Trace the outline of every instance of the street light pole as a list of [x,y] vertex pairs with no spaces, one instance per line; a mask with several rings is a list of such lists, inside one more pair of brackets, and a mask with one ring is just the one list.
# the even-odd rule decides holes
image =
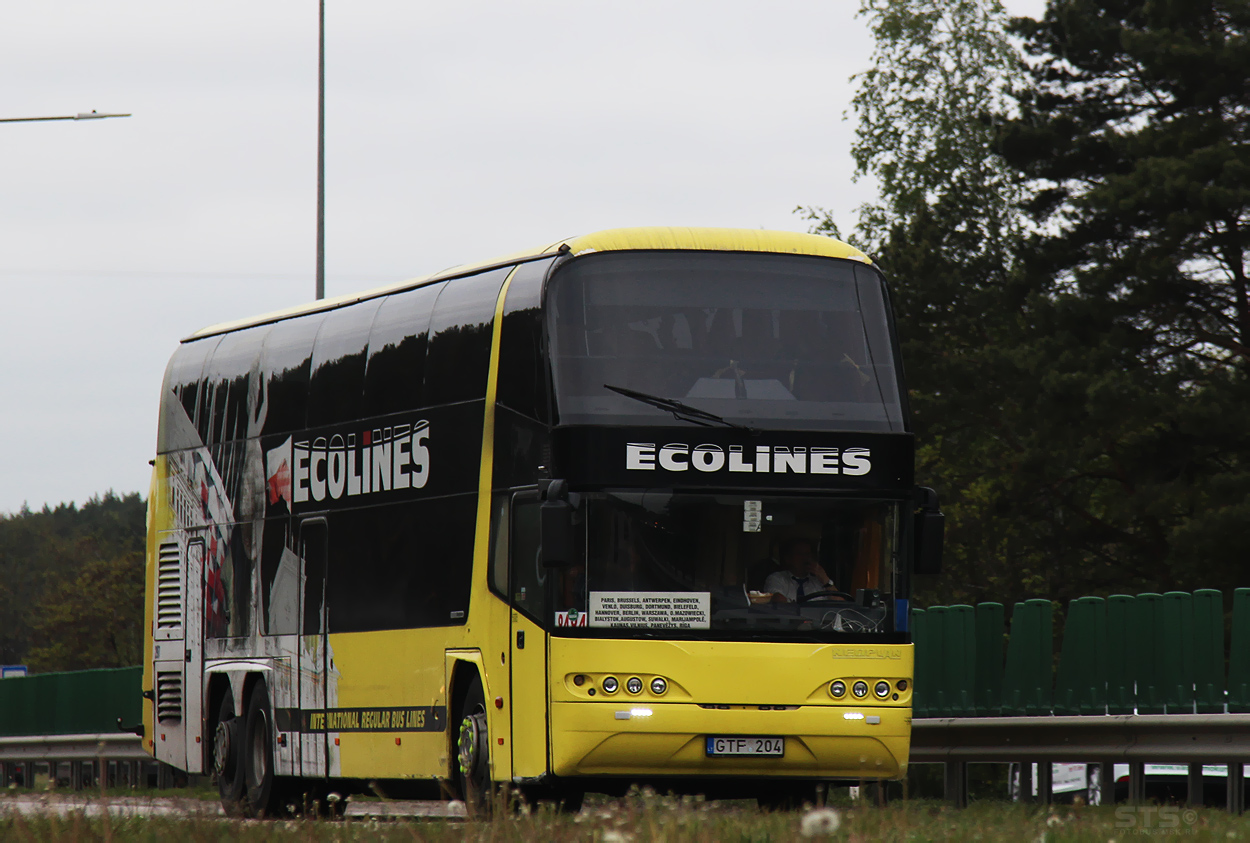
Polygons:
[[316,269],[315,292],[317,301],[325,297],[324,272],[324,197],[325,95],[325,0],[319,0],[319,65],[318,88],[318,126],[317,193],[316,252]]
[[122,118],[132,116],[128,113],[124,114],[100,113],[93,111],[89,113],[79,113],[75,115],[42,117],[0,118],[0,123],[33,122],[55,121],[74,120],[72,121],[114,118]]

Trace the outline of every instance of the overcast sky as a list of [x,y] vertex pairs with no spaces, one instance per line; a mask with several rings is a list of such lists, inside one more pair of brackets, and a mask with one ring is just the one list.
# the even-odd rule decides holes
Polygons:
[[[872,185],[852,183],[849,75],[867,66],[872,40],[853,0],[559,2],[417,2],[329,0],[327,14],[327,293],[337,295],[594,230],[627,225],[699,225],[806,230],[793,207],[815,203],[831,209],[846,230]],[[317,11],[316,0],[216,0],[210,3],[52,1],[0,4],[0,117],[52,116],[90,111],[134,113],[129,119],[0,125],[0,512],[84,499],[107,490],[147,493],[162,372],[179,339],[204,325],[301,303],[313,297],[315,226]],[[1039,14],[1043,0],[1017,0],[1007,5],[1018,13]]]

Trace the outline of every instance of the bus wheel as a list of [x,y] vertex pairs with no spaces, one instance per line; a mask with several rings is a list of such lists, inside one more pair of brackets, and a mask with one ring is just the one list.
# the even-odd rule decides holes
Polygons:
[[272,739],[273,731],[271,711],[267,691],[263,682],[258,682],[254,687],[249,699],[243,743],[240,754],[244,773],[244,784],[246,791],[247,813],[253,817],[276,817],[283,808],[279,791],[275,784]]
[[488,770],[489,740],[484,694],[480,676],[474,675],[461,708],[457,744],[457,784],[470,816],[484,814],[489,808],[490,783]]
[[223,809],[228,816],[238,817],[243,815],[244,778],[240,761],[241,721],[235,715],[231,693],[228,689],[219,707],[213,737],[213,771],[216,778]]

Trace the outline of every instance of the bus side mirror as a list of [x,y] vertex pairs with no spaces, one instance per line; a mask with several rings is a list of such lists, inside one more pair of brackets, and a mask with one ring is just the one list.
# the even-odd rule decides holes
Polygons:
[[943,553],[944,537],[944,515],[940,510],[936,491],[925,487],[921,487],[917,489],[919,507],[914,516],[914,555],[913,570],[915,574],[927,575],[940,573]]
[[542,492],[542,502],[540,506],[540,554],[541,564],[545,567],[557,567],[572,564],[575,560],[573,518],[573,507],[569,500],[566,480],[552,480]]

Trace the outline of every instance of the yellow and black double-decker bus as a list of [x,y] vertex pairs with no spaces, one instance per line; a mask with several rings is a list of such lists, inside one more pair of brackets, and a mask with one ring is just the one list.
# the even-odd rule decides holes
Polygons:
[[270,815],[302,793],[372,782],[394,794],[425,783],[478,800],[499,783],[571,806],[586,790],[612,792],[636,781],[673,789],[781,798],[823,781],[899,778],[907,769],[913,656],[907,627],[909,579],[940,557],[941,519],[933,493],[913,487],[914,450],[888,296],[882,277],[863,253],[823,236],[745,230],[646,228],[608,231],[418,280],[199,331],[180,344],[165,374],[149,510],[144,745],[155,757],[192,773],[214,773],[227,810]]

